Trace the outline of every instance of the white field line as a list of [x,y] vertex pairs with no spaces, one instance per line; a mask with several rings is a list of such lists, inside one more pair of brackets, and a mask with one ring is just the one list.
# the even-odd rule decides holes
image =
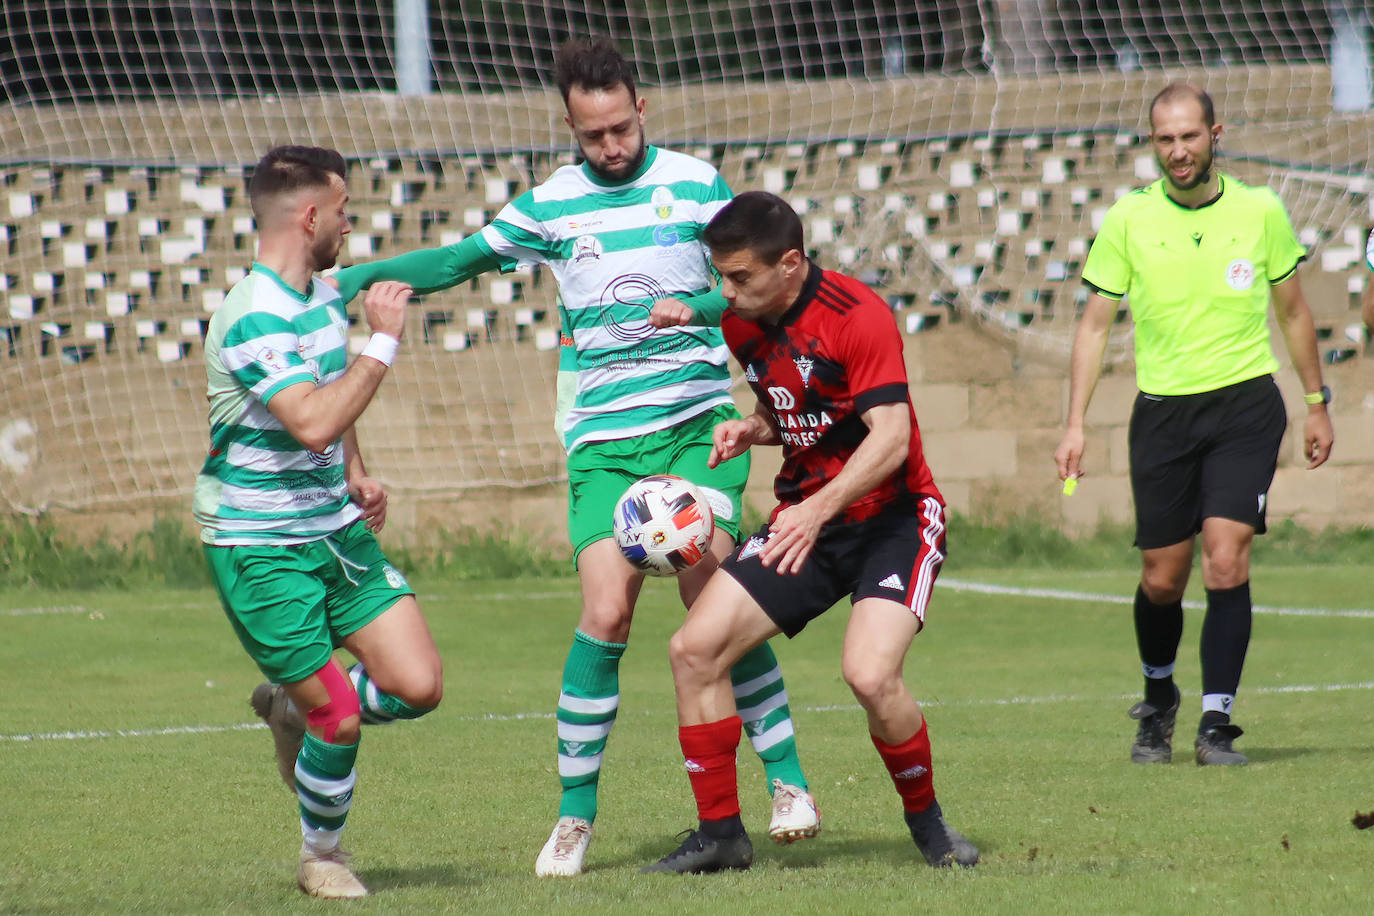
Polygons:
[[[77,731],[0,735],[0,744],[116,738],[140,738],[165,736],[209,734],[266,729],[266,723],[254,722],[219,726],[172,726],[163,728],[92,731]],[[1021,696],[956,700],[920,700],[924,707],[982,707],[1118,701],[1138,699],[1138,695],[1124,693],[1111,695],[1065,695]],[[1325,693],[1374,689],[1374,681],[1261,687],[1245,687],[1245,694]],[[528,720],[553,720],[554,712],[523,712],[510,714],[482,714],[458,716],[455,721],[473,723],[496,722],[516,722]],[[859,704],[832,704],[801,707],[807,713],[841,712],[856,712],[860,710]],[[640,710],[638,716],[669,715],[669,710]]]
[[[1006,586],[972,582],[955,579],[939,579],[935,586],[948,588],[954,591],[1021,597],[1051,599],[1065,601],[1082,601],[1118,604],[1133,604],[1133,595],[1081,592],[1057,589]],[[1253,610],[1255,614],[1287,616],[1374,618],[1374,609],[1339,609],[1301,608],[1254,605]],[[1195,601],[1184,601],[1184,607],[1194,609],[1205,609],[1205,602]]]

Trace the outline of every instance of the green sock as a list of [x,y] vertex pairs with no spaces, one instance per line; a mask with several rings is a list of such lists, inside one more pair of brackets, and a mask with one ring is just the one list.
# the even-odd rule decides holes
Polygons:
[[797,753],[794,730],[782,675],[771,646],[766,641],[749,652],[734,665],[730,673],[739,714],[743,722],[744,731],[764,765],[766,781],[771,794],[774,778],[805,790],[808,786]]
[[381,691],[368,675],[362,663],[358,663],[349,668],[347,672],[359,696],[361,721],[365,724],[384,724],[400,719],[415,719],[428,713],[431,709],[414,707],[397,697]]
[[356,777],[354,765],[358,749],[358,743],[347,745],[329,744],[306,732],[297,764],[296,785],[304,845],[317,852],[327,852],[337,847],[350,808]]
[[618,710],[618,666],[626,644],[603,642],[576,630],[565,665],[557,712],[558,767],[562,791],[559,816],[575,816],[594,822],[597,809],[597,786],[606,743]]

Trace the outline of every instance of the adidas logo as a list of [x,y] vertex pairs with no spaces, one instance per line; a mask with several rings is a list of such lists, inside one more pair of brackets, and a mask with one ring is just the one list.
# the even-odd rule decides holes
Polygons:
[[750,365],[746,366],[744,377],[747,382],[758,382],[758,375],[751,363]]
[[902,590],[904,586],[899,576],[895,572],[882,580],[877,584],[881,587]]
[[690,773],[705,773],[707,769],[695,761],[688,758],[685,762],[685,769]]
[[929,772],[927,768],[917,764],[895,774],[893,779],[911,780],[918,779]]

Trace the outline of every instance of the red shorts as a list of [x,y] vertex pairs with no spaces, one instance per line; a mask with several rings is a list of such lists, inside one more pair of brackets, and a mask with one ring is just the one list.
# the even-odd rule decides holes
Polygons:
[[945,511],[938,499],[922,496],[916,504],[896,504],[859,523],[826,525],[799,573],[779,574],[774,567],[763,567],[759,556],[769,533],[765,525],[722,563],[722,569],[738,581],[789,639],[848,594],[852,602],[875,596],[906,605],[917,618],[918,628],[923,625],[934,582],[945,557]]

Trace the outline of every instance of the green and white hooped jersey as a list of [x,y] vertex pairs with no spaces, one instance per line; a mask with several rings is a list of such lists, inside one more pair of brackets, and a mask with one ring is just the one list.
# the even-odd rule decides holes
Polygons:
[[328,384],[347,369],[347,318],[337,291],[315,278],[308,296],[290,288],[273,272],[256,263],[248,276],[234,285],[210,321],[205,342],[211,447],[196,483],[193,509],[205,542],[213,545],[288,544],[308,542],[327,536],[358,519],[361,510],[348,497],[342,440],[322,453],[311,452],[293,438],[265,406],[278,391],[298,383]]
[[608,184],[582,165],[561,167],[549,179],[506,205],[480,235],[506,270],[544,264],[553,271],[559,292],[562,338],[561,379],[575,373],[576,389],[559,427],[568,452],[585,442],[629,438],[676,425],[715,406],[731,402],[727,349],[718,326],[654,329],[646,321],[653,302],[666,297],[698,295],[715,285],[707,250],[700,240],[700,232],[733,195],[713,166],[686,155],[650,146],[640,170],[624,181]]

